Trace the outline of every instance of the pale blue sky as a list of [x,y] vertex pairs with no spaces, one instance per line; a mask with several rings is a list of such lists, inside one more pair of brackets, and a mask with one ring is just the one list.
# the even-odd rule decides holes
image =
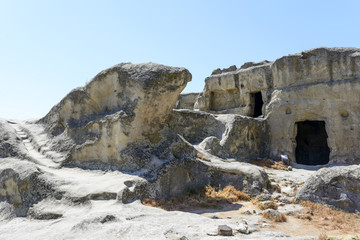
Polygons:
[[217,67],[223,68],[235,64],[239,66],[248,61],[274,60],[284,55],[321,46],[334,47],[360,47],[360,1],[332,0],[290,1],[292,0],[274,1],[267,0],[247,1],[214,0],[144,1],[130,0],[124,1],[96,0],[52,0],[0,0],[0,118],[11,118],[22,119],[42,117],[72,89],[83,85],[100,71],[121,62],[141,63],[150,61],[167,65],[187,67],[193,75],[193,79],[184,92],[198,92],[202,90],[205,78]]

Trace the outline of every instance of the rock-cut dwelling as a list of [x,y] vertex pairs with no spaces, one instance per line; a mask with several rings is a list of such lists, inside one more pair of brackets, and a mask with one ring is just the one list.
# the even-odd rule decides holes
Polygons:
[[[319,165],[340,163],[344,164],[359,163],[360,155],[359,141],[360,135],[359,127],[360,119],[360,49],[354,48],[317,48],[310,50],[282,57],[273,62],[265,61],[256,63],[250,62],[245,64],[239,68],[232,66],[227,69],[216,69],[210,76],[205,79],[205,87],[201,93],[181,95],[177,104],[177,108],[186,108],[201,112],[206,112],[220,116],[240,115],[249,124],[256,126],[243,133],[252,137],[242,138],[244,151],[257,153],[251,156],[245,154],[247,159],[257,157],[270,157],[276,160],[285,155],[292,162],[310,165]],[[224,134],[219,137],[219,146],[223,143],[222,138]],[[246,144],[246,141],[256,141],[256,144]],[[262,122],[262,124],[254,125],[253,122]],[[237,156],[241,160],[246,160],[240,156]]]

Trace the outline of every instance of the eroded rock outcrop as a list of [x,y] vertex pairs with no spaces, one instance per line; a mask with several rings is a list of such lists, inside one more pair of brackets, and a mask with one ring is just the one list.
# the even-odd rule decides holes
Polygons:
[[266,107],[267,120],[271,133],[271,157],[287,154],[293,161],[297,161],[296,148],[300,144],[297,140],[299,122],[310,121],[324,121],[327,137],[326,142],[330,150],[329,163],[356,163],[360,157],[360,153],[356,143],[360,136],[354,127],[358,125],[360,120],[359,102],[356,97],[360,94],[360,50],[353,48],[319,48],[283,57],[275,61],[272,66],[272,70],[274,89],[271,96],[271,100]]
[[205,86],[203,92],[201,92],[194,106],[195,109],[216,113],[226,113],[239,114],[247,116],[254,116],[255,98],[255,93],[260,93],[264,102],[267,103],[269,100],[269,95],[271,92],[267,91],[272,88],[271,62],[265,61],[257,64],[253,63],[249,64],[248,66],[237,69],[232,68],[231,71],[220,72],[215,74],[213,74],[205,79]]
[[[240,170],[245,166],[238,163],[233,164],[230,172],[219,165],[218,160],[214,158],[215,164],[211,159],[210,155],[206,160],[197,158],[199,151],[179,132],[173,129],[180,129],[169,123],[172,111],[180,93],[191,78],[191,74],[186,69],[165,66],[151,63],[147,64],[137,64],[123,63],[103,71],[84,87],[76,89],[70,93],[43,118],[39,121],[51,135],[52,142],[49,147],[56,150],[68,148],[68,156],[62,165],[66,167],[76,167],[105,170],[109,169],[123,171],[140,176],[144,180],[127,182],[126,187],[119,192],[117,198],[126,203],[138,198],[167,198],[185,193],[191,189],[197,189],[206,185],[219,184],[224,186],[231,182],[236,183],[241,189],[252,194],[268,187],[268,179],[266,174],[259,168],[254,167],[254,171]],[[224,153],[231,148],[234,155],[237,151],[233,136],[231,141],[224,141]],[[228,135],[234,135],[237,127],[232,127]],[[222,157],[226,155],[216,154]]]
[[82,88],[75,89],[70,93],[43,118],[40,122],[46,125],[48,130],[54,135],[65,134],[73,142],[73,148],[66,164],[97,168],[110,165],[125,170],[138,170],[151,161],[150,146],[159,146],[166,143],[167,134],[166,130],[162,131],[170,113],[174,106],[178,96],[191,78],[191,74],[185,68],[175,68],[151,63],[134,65],[136,64],[123,63],[103,71],[96,76],[89,84]]
[[47,185],[45,181],[41,178],[41,174],[36,165],[27,161],[13,158],[4,158],[0,160],[0,201],[5,201],[9,203],[13,208],[14,212],[16,216],[26,216],[28,208],[39,201],[51,195],[51,186]]
[[21,143],[21,139],[16,135],[16,132],[5,119],[0,119],[0,158],[12,157],[23,158],[25,157],[26,153],[25,146]]
[[237,115],[229,114],[222,114],[214,115],[209,113],[203,112],[184,110],[173,110],[172,117],[170,123],[170,127],[192,144],[198,145],[202,149],[213,155],[223,158],[234,158],[239,161],[245,161],[259,157],[263,157],[267,156],[269,151],[267,125],[263,118],[254,119]]
[[343,166],[327,168],[324,168],[318,171],[307,180],[304,185],[297,194],[297,200],[306,200],[326,204],[333,207],[351,212],[360,212],[360,166],[356,165],[350,166]]
[[[238,69],[223,72],[219,71],[205,79],[205,87],[194,105],[195,109],[216,114],[233,113],[256,118],[263,117],[268,126],[270,151],[268,156],[274,159],[280,159],[280,155],[286,156],[293,162],[315,165],[338,163],[359,163],[360,153],[356,143],[360,133],[355,130],[360,118],[359,103],[357,97],[360,93],[360,50],[356,48],[326,48],[322,47],[282,57],[273,62],[265,61],[257,63],[247,63]],[[318,144],[309,143],[306,139],[299,139],[299,135],[304,135],[310,139],[315,138],[307,135],[311,132],[316,132],[317,126],[323,126],[319,131],[324,133]],[[314,124],[313,129],[308,131],[300,129],[302,124],[309,125]],[[320,157],[322,161],[315,161]]]

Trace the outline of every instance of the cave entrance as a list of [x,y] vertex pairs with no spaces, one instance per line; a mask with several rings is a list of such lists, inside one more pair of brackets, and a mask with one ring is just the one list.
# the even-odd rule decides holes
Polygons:
[[304,121],[302,122],[297,122],[297,131],[296,142],[297,144],[295,152],[296,162],[301,164],[312,165],[321,165],[329,163],[329,158],[330,150],[328,146],[327,141],[328,136],[326,132],[325,125],[325,121]]
[[259,91],[260,92],[251,93],[251,100],[252,98],[254,108],[253,115],[252,117],[256,118],[264,114],[262,114],[263,101],[261,92]]

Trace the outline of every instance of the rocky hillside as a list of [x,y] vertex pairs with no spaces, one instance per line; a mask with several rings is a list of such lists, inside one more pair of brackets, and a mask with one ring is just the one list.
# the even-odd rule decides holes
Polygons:
[[[306,207],[298,204],[303,200],[318,202],[336,208],[356,213],[360,211],[358,182],[360,169],[356,166],[320,168],[292,164],[287,158],[277,161],[270,160],[272,128],[266,118],[255,118],[227,112],[207,112],[184,109],[173,110],[174,106],[188,108],[194,100],[194,94],[183,96],[184,102],[179,104],[178,96],[192,77],[186,68],[171,67],[152,63],[141,64],[121,63],[99,73],[86,86],[74,89],[42,118],[35,121],[0,120],[0,239],[219,239],[231,232],[232,236],[250,239],[301,239],[305,236],[314,235],[321,227],[314,228],[311,233],[295,233],[288,228],[297,216],[300,224],[304,224],[301,215]],[[240,68],[243,75],[246,69],[261,73],[268,78],[271,63],[266,61],[259,63],[249,63]],[[215,195],[216,190],[221,192],[228,185],[247,198],[235,202],[231,196]],[[283,216],[288,215],[288,224],[283,222],[284,230],[278,230],[278,223],[268,216]],[[237,68],[232,67],[224,70],[216,70],[213,75],[230,76]],[[194,197],[205,190],[214,189],[205,202]],[[168,211],[145,204],[152,203],[157,207],[172,203],[177,211]],[[183,199],[184,209],[178,209],[179,199]],[[266,86],[274,86],[265,79]],[[236,215],[231,215],[230,211],[238,211]],[[195,209],[191,203],[199,203]]]

